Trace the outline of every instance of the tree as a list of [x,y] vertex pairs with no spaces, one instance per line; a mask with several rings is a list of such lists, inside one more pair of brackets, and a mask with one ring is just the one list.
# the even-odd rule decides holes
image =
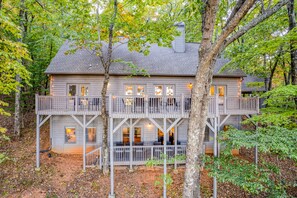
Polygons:
[[[297,51],[296,42],[295,44],[293,39],[291,40],[290,41],[290,55],[291,61],[290,66],[291,64],[290,72],[292,80],[292,84],[297,85]],[[295,31],[295,34],[296,32],[296,15],[294,7],[294,0],[290,0],[287,6],[289,21],[289,31]],[[294,29],[295,27],[295,30]]]
[[[110,76],[109,72],[113,62],[117,61],[130,66],[132,74],[143,74],[143,70],[138,68],[132,63],[127,63],[120,60],[116,60],[112,58],[113,51],[120,45],[127,44],[129,50],[134,51],[141,52],[145,55],[149,53],[150,43],[156,43],[162,46],[169,46],[176,32],[172,22],[166,17],[158,15],[158,12],[163,5],[166,5],[167,1],[138,1],[134,0],[117,2],[117,0],[104,2],[100,1],[94,1],[90,3],[87,1],[81,1],[77,0],[74,7],[72,7],[72,15],[67,22],[70,31],[69,38],[75,42],[75,47],[73,51],[83,48],[87,49],[95,53],[98,57],[98,63],[104,68],[104,75],[103,86],[101,90],[102,104],[101,114],[103,123],[103,141],[102,145],[103,159],[103,172],[108,174],[108,117],[106,103],[107,88]],[[96,9],[93,8],[96,4]]]
[[[297,162],[297,150],[296,146],[297,136],[297,117],[296,112],[297,106],[294,100],[297,96],[297,86],[291,85],[279,87],[265,93],[261,97],[267,98],[265,102],[267,107],[263,109],[261,114],[244,121],[245,124],[255,124],[258,126],[256,130],[239,130],[231,127],[228,131],[222,132],[219,138],[225,148],[221,153],[221,157],[207,157],[206,169],[208,169],[210,174],[217,177],[220,182],[229,182],[236,185],[253,194],[258,194],[264,191],[272,197],[285,197],[286,194],[285,187],[295,185],[283,178],[278,163],[273,164],[268,161],[261,160],[257,166],[241,157],[233,156],[231,150],[235,148],[239,149],[243,147],[251,149],[257,146],[260,153],[276,156],[277,161],[280,159],[290,159]],[[218,168],[217,164],[220,164],[220,168]]]
[[[21,37],[21,31],[19,27],[16,22],[17,20],[15,16],[15,10],[12,9],[8,3],[4,4],[1,0],[0,3],[0,95],[8,95],[16,91],[18,86],[20,86],[20,82],[15,79],[18,74],[27,84],[29,80],[29,73],[24,66],[20,62],[21,59],[30,60],[29,55],[25,45],[17,40]],[[2,107],[8,106],[8,103],[0,100],[0,115],[10,116],[10,114]],[[6,129],[0,126],[0,139],[2,139]]]
[[[271,90],[272,87],[291,83],[291,71],[290,66],[292,61],[290,56],[291,48],[295,45],[291,42],[297,39],[295,30],[290,30],[288,12],[286,9],[282,9],[277,13],[275,14],[258,26],[251,30],[227,48],[224,54],[232,60],[224,67],[241,68],[245,73],[267,79],[267,90]],[[277,76],[277,78],[273,77]]]
[[[289,1],[287,0],[282,0],[273,5],[267,2],[262,2],[263,4],[263,9],[259,12],[258,3],[252,0],[234,2],[234,8],[228,10],[230,14],[226,17],[227,19],[221,26],[223,27],[214,41],[213,41],[217,15],[218,11],[219,1],[216,0],[202,1],[202,39],[199,51],[199,66],[196,73],[191,96],[192,97],[191,110],[189,121],[187,152],[187,156],[186,165],[184,186],[183,197],[199,197],[199,168],[197,168],[197,162],[201,160],[198,155],[202,149],[207,116],[208,100],[209,91],[213,72],[213,67],[219,54],[231,43],[243,35],[249,30],[257,25],[276,12]],[[238,26],[239,30],[235,31]],[[264,4],[265,3],[266,9],[265,9]],[[257,16],[254,18],[251,16]]]

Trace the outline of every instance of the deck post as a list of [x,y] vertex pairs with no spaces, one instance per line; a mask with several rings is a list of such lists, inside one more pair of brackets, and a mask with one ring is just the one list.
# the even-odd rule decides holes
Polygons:
[[[226,114],[227,110],[227,98],[228,97],[224,96],[224,114]],[[218,101],[217,100],[217,102],[218,102]]]
[[75,99],[75,110],[77,113],[78,109],[78,96],[76,94]]
[[39,114],[37,114],[36,119],[36,170],[39,170],[40,168],[40,128],[39,124],[40,120],[38,119],[40,119]]
[[132,171],[133,169],[132,164],[133,160],[133,156],[132,143],[132,137],[133,139],[132,132],[133,129],[132,124],[132,118],[130,118],[129,129],[129,137],[130,143],[129,141],[130,145],[129,143],[130,158],[130,170],[128,171]]
[[183,109],[185,109],[184,106],[184,95],[182,92],[181,103],[181,112],[182,110],[181,114],[182,112],[182,117],[184,117],[185,110]]
[[113,151],[114,153],[113,146],[113,119],[111,116],[110,121],[110,191],[109,198],[113,198],[115,197],[114,190],[114,160]]
[[167,154],[166,150],[167,142],[167,133],[166,118],[164,118],[164,123],[163,127],[164,126],[163,128],[164,132],[163,130],[164,138],[164,172],[163,187],[163,198],[166,198],[167,191],[166,188],[167,176],[166,178],[167,174]]
[[[214,143],[213,147],[214,153],[214,157],[217,157],[218,154],[217,153],[218,149],[217,151],[217,128],[218,130],[217,125],[217,117],[215,117],[214,120]],[[217,179],[215,176],[213,179],[213,198],[217,198]]]
[[177,153],[177,126],[175,126],[174,131],[174,142],[175,140],[174,145],[175,145],[174,152],[175,150],[174,159],[174,169],[178,168],[177,167],[177,163],[176,159]]
[[85,173],[86,169],[86,116],[84,113],[83,118],[83,170]]
[[35,94],[35,113],[38,114],[38,107],[39,109],[38,105],[38,101],[39,97],[38,99],[38,94]]

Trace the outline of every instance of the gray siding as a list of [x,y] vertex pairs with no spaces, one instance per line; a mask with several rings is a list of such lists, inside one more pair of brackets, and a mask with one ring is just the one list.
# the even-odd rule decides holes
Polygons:
[[[135,77],[115,76],[111,76],[108,88],[108,94],[119,95],[125,95],[125,85],[139,85],[145,85],[146,90],[146,94],[154,95],[154,85],[162,85],[171,84],[175,85],[175,89],[176,95],[184,94],[186,95],[190,95],[190,89],[188,88],[188,84],[193,82],[193,77]],[[67,84],[90,84],[89,89],[89,95],[92,96],[100,95],[103,81],[103,76],[93,75],[53,75],[52,78],[51,95],[60,96],[65,96],[67,92]],[[225,85],[227,88],[227,96],[238,96],[238,84],[239,78],[213,78],[213,85]]]
[[[83,130],[82,128],[72,117],[68,116],[53,116],[52,119],[51,140],[52,138],[52,150],[56,152],[62,153],[82,153],[83,139]],[[100,118],[96,118],[88,127],[96,127],[96,143],[87,143],[87,151],[89,151],[93,149],[102,143],[102,122]],[[65,140],[65,127],[75,127],[76,131],[76,143],[66,143]],[[90,119],[90,117],[87,118]]]
[[[52,149],[57,152],[70,153],[82,153],[82,147],[83,131],[79,124],[70,116],[53,116],[51,119],[51,129]],[[108,94],[119,95],[125,95],[125,85],[145,85],[146,94],[154,95],[154,85],[166,85],[171,84],[175,85],[175,95],[182,95],[180,94],[190,95],[190,89],[188,88],[188,84],[193,82],[193,78],[189,77],[137,77],[111,76],[108,88]],[[51,95],[58,96],[65,96],[67,93],[67,84],[89,84],[89,96],[96,96],[100,95],[103,80],[103,76],[93,75],[53,75],[51,85]],[[157,141],[157,127],[147,119],[143,119],[134,126],[142,127],[142,141],[151,144],[155,141]],[[239,78],[214,78],[212,85],[222,85],[227,87],[227,96],[238,96],[239,86]],[[96,144],[87,144],[87,152],[101,145],[102,141],[102,122],[100,117],[97,117],[90,125],[90,127],[97,127],[97,140]],[[186,119],[182,124],[178,126],[176,131],[177,133],[178,141],[183,142],[187,141],[187,136],[188,120]],[[65,143],[65,127],[75,127],[76,131],[77,143]],[[237,116],[231,116],[224,125],[230,124],[236,127],[240,126],[239,122],[241,117]],[[114,133],[114,142],[122,141],[122,128],[128,126],[124,125]],[[163,127],[163,119],[155,119],[158,124]],[[114,123],[114,127],[118,125],[121,120],[115,118]],[[212,140],[213,133],[210,131],[210,140]],[[171,123],[167,122],[167,127],[169,127]],[[221,116],[221,120],[223,120],[225,116]],[[78,118],[82,121],[82,116]],[[88,120],[92,118],[89,116]]]

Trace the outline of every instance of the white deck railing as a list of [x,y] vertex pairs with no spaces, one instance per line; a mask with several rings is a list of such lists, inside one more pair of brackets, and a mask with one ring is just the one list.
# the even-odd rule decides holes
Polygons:
[[86,153],[86,167],[93,167],[98,166],[100,169],[102,166],[102,160],[101,151],[101,147],[97,148],[88,153]]
[[[109,95],[106,101],[109,114],[120,117],[128,117],[132,116],[137,117],[158,117],[166,115],[173,117],[184,117],[188,116],[191,108],[191,97],[182,95],[180,96],[113,96]],[[36,95],[36,113],[44,114],[51,113],[93,113],[100,113],[101,109],[102,101],[101,97],[97,96],[40,96]],[[210,97],[208,111],[208,115],[211,116],[222,114],[255,114],[259,112],[259,99],[256,97],[217,97]]]
[[[114,163],[118,165],[127,165],[131,163],[133,165],[145,164],[148,160],[156,160],[156,161],[165,159],[164,158],[164,146],[162,145],[153,145],[149,146],[131,146],[132,152],[130,152],[130,147],[128,146],[115,146],[113,147],[114,153]],[[176,155],[185,155],[186,151],[186,145],[176,145],[176,147],[173,145],[170,145],[166,146],[166,156],[168,159],[172,158]],[[175,148],[177,149],[175,152]],[[132,155],[131,157],[130,159],[130,155]],[[177,162],[180,163],[182,162]]]
[[102,102],[101,97],[93,96],[36,96],[36,112],[50,113],[51,112],[97,112],[101,110],[101,106]]

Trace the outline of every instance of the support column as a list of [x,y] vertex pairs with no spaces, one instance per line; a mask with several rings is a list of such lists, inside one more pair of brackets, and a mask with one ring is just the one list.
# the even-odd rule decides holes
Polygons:
[[[217,141],[217,128],[218,130],[217,123],[217,117],[215,117],[214,120],[214,143],[213,147],[214,157],[217,157],[218,156]],[[215,176],[213,179],[213,198],[217,198],[217,179]]]
[[40,120],[39,114],[37,114],[36,119],[36,170],[39,170],[40,168],[40,128],[39,124],[40,122],[39,118]]
[[167,153],[166,155],[167,151],[166,153],[167,139],[167,133],[166,118],[164,118],[163,130],[164,138],[164,157],[165,155],[164,160],[164,173],[163,188],[163,198],[166,198],[167,191],[166,188],[166,183],[167,167]]
[[132,171],[133,169],[132,164],[133,160],[133,156],[132,143],[132,137],[133,139],[132,133],[133,127],[132,122],[132,118],[130,118],[129,129],[129,137],[130,143],[129,147],[130,155],[130,170],[128,171]]
[[85,173],[86,169],[86,115],[83,115],[83,170]]
[[178,168],[177,167],[177,163],[176,159],[177,153],[177,126],[175,126],[174,129],[174,138],[175,152],[175,156],[174,154],[175,158],[174,165],[174,169]]
[[115,197],[114,190],[114,159],[113,152],[114,154],[113,147],[113,118],[110,118],[110,191],[109,198],[113,198]]

